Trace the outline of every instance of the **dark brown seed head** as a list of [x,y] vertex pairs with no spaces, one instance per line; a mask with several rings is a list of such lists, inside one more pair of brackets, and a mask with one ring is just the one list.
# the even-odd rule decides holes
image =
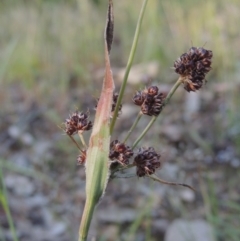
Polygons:
[[194,47],[190,48],[188,52],[183,54],[174,62],[174,66],[175,72],[179,74],[182,78],[183,79],[184,87],[188,92],[193,91],[199,90],[202,86],[205,79],[205,75],[211,70],[212,57],[213,55],[211,50],[207,50],[201,47],[199,48]]
[[158,87],[156,86],[151,86],[147,89],[147,93],[151,96],[154,96],[158,94]]
[[129,164],[129,159],[133,156],[133,152],[131,148],[123,143],[122,143],[117,140],[115,140],[111,142],[110,146],[110,150],[109,157],[112,161],[116,161],[123,165],[125,165]]
[[158,91],[158,87],[156,86],[150,86],[142,91],[138,91],[134,97],[133,96],[133,101],[136,105],[141,106],[141,112],[146,115],[153,116],[157,116],[161,112],[163,104],[164,98],[165,100],[165,96],[163,93],[159,93]]
[[159,160],[160,158],[160,154],[156,153],[153,147],[148,147],[150,148],[141,148],[138,150],[138,154],[136,156],[134,160],[134,164],[136,165],[136,172],[137,176],[142,177],[146,175],[150,175],[156,172],[154,171],[161,166],[161,164]]
[[132,99],[135,105],[141,106],[143,103],[145,98],[144,97],[144,96],[141,91],[138,91],[134,96]]
[[69,135],[73,135],[80,131],[86,131],[91,129],[92,127],[92,122],[90,121],[88,121],[88,114],[86,113],[82,113],[77,111],[70,115],[68,119],[66,119],[65,124],[65,132]]

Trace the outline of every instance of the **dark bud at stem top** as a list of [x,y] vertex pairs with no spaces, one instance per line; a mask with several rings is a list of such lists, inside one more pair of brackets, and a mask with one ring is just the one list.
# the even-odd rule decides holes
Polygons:
[[174,66],[175,72],[179,74],[182,78],[183,83],[185,88],[188,92],[193,91],[199,90],[202,86],[205,79],[205,75],[211,70],[212,57],[213,55],[211,50],[207,50],[201,47],[199,48],[194,47],[190,48],[188,52],[183,54],[174,62]]

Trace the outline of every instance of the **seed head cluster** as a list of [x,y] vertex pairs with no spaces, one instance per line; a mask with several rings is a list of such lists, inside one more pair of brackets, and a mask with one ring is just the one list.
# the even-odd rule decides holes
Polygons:
[[212,57],[213,55],[211,50],[207,50],[201,47],[197,48],[198,47],[191,47],[188,52],[183,54],[174,62],[174,66],[175,72],[179,74],[183,79],[184,87],[188,92],[193,91],[199,90],[202,86],[205,79],[205,75],[211,70]]
[[134,104],[140,106],[143,114],[151,116],[157,116],[159,115],[161,111],[163,106],[163,102],[165,98],[165,96],[163,93],[159,93],[158,87],[156,86],[150,86],[142,91],[138,91],[135,95],[132,100],[133,100]]
[[160,155],[157,153],[155,151],[153,147],[145,148],[141,147],[143,148],[139,148],[138,153],[134,159],[134,163],[136,166],[136,173],[138,177],[142,177],[146,175],[151,175],[155,173],[155,170],[161,166],[161,164],[159,160],[160,159]]
[[75,134],[80,131],[81,132],[89,130],[92,128],[92,122],[90,121],[88,121],[88,115],[89,114],[76,111],[77,112],[75,112],[68,117],[70,118],[66,119],[65,123],[65,132],[70,136]]
[[128,165],[129,163],[129,159],[133,156],[133,152],[131,148],[123,143],[122,143],[117,140],[115,140],[111,142],[110,147],[110,151],[109,158],[114,161],[115,160],[121,164],[124,165]]

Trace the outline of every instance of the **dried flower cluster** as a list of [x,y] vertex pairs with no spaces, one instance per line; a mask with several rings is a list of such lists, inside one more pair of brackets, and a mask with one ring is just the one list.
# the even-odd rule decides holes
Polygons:
[[[174,63],[175,72],[181,76],[181,80],[184,85],[184,88],[189,92],[199,90],[202,86],[205,79],[205,75],[211,70],[212,51],[201,48],[191,47],[188,52],[181,55]],[[113,171],[117,167],[131,165],[128,167],[136,166],[136,176],[141,177],[154,174],[156,170],[161,166],[160,159],[160,155],[151,147],[147,148],[141,147],[137,152],[132,163],[130,161],[134,154],[132,148],[117,140],[115,140],[110,143],[109,159],[111,160],[111,168]],[[166,95],[160,92],[157,86],[151,86],[141,91],[137,91],[137,92],[132,99],[135,105],[140,106],[142,114],[150,116],[158,116],[164,106]],[[92,129],[92,122],[88,120],[88,113],[84,113],[76,111],[68,117],[65,122],[65,132],[71,136],[79,132],[81,132]],[[84,165],[86,161],[87,150],[84,141],[82,143],[85,147],[85,149],[80,151],[77,161],[78,165]],[[117,92],[113,94],[111,113],[111,118],[114,113],[119,95]],[[118,115],[121,113],[122,105],[119,106]]]
[[135,105],[141,106],[141,110],[143,114],[151,116],[158,116],[160,113],[162,109],[165,96],[163,93],[159,93],[158,87],[156,86],[150,86],[142,91],[138,91],[132,99]]
[[211,70],[211,65],[212,61],[211,60],[213,55],[211,50],[207,50],[201,47],[199,48],[194,47],[190,48],[188,52],[181,55],[174,63],[175,72],[179,74],[183,79],[184,87],[188,92],[193,91],[199,90],[202,86],[205,79],[205,75]]
[[70,118],[66,119],[65,123],[65,131],[69,136],[76,134],[76,133],[86,131],[91,129],[92,127],[92,122],[90,121],[88,121],[88,115],[89,114],[76,111],[77,112],[75,112],[68,117]]
[[157,153],[155,151],[153,147],[148,147],[150,148],[140,148],[134,160],[134,164],[135,164],[137,168],[137,173],[136,171],[137,176],[142,177],[146,175],[150,175],[156,172],[154,171],[161,166],[161,164],[159,160],[160,159],[160,155]]
[[123,143],[122,143],[117,140],[113,140],[110,145],[110,149],[109,158],[114,161],[115,160],[121,164],[124,165],[128,165],[129,163],[129,159],[133,156],[133,152],[131,148]]

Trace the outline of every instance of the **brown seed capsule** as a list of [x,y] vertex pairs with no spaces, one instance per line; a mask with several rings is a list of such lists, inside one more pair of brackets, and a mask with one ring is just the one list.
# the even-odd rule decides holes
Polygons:
[[90,121],[88,121],[88,114],[86,113],[82,113],[77,111],[70,115],[68,119],[66,119],[65,124],[65,132],[69,135],[73,135],[80,131],[86,131],[91,129],[92,127],[92,122]]
[[120,164],[125,165],[129,164],[129,159],[133,156],[133,152],[131,148],[123,143],[122,143],[117,140],[113,140],[110,145],[110,149],[109,158],[114,161],[115,160],[120,163]]
[[142,91],[138,91],[133,98],[133,102],[137,105],[141,107],[141,111],[144,115],[155,116],[159,115],[160,111],[161,112],[164,99],[165,99],[165,95],[163,93],[159,93],[158,91],[158,87],[156,86],[150,86]]
[[147,90],[149,95],[154,96],[158,94],[158,87],[156,86],[150,86]]
[[188,52],[181,55],[174,63],[175,72],[179,74],[182,78],[184,86],[184,87],[188,92],[193,91],[199,90],[202,86],[205,79],[205,75],[211,70],[212,55],[213,57],[212,51],[201,48],[191,47]]
[[159,160],[160,159],[160,155],[157,153],[155,151],[153,147],[148,147],[150,148],[140,148],[138,151],[138,153],[134,159],[134,163],[136,166],[136,172],[137,176],[141,177],[146,175],[150,175],[156,172],[154,171],[161,166],[161,164]]
[[144,97],[144,96],[141,91],[138,91],[134,96],[132,99],[135,105],[141,106],[143,103],[145,98]]

